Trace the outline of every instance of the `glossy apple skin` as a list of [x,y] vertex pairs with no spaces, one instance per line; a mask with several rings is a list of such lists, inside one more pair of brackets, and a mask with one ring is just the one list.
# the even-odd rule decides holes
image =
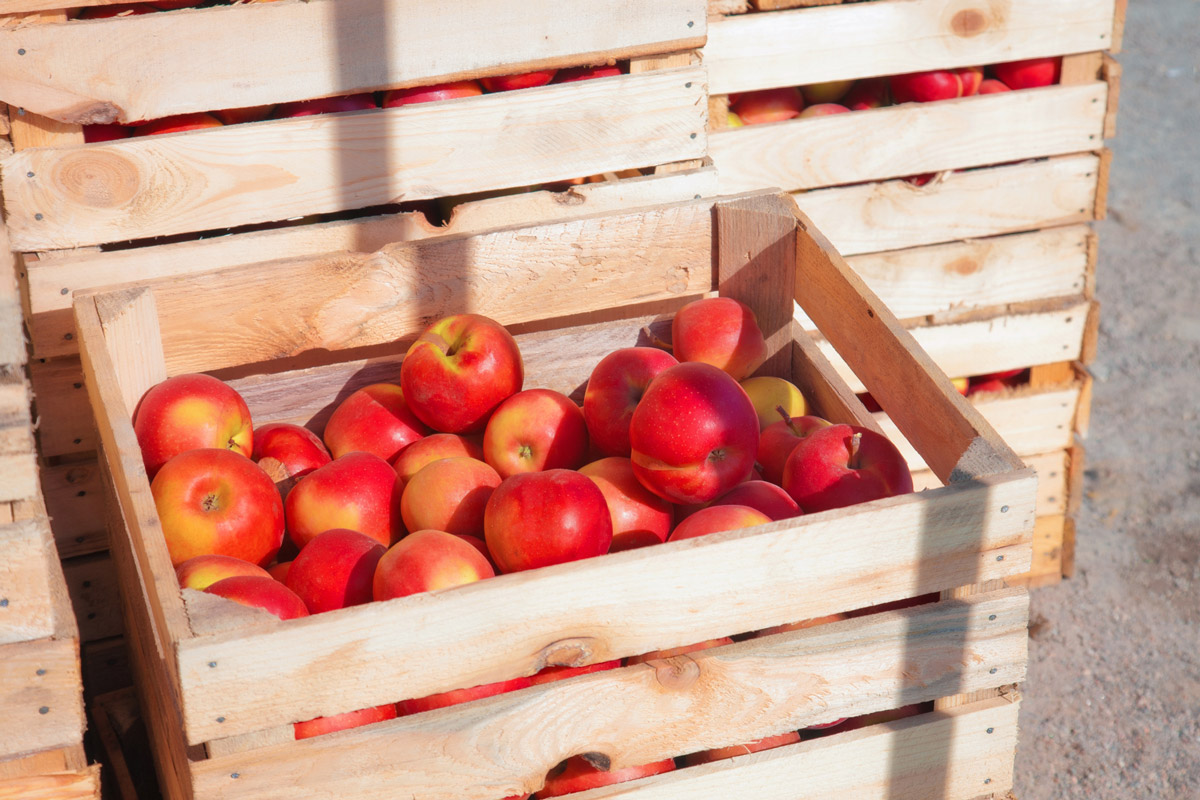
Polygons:
[[286,585],[286,580],[290,570],[293,560],[279,561],[267,568],[268,574],[277,581]]
[[583,413],[592,445],[604,455],[629,457],[631,451],[629,435],[629,428],[633,412],[650,382],[662,371],[677,364],[678,360],[670,352],[652,347],[630,347],[619,349],[608,354],[594,367],[587,384],[583,402]]
[[690,767],[760,751],[767,750],[799,742],[801,738],[797,731],[789,731],[782,734],[767,737],[748,743],[698,752],[682,757],[683,766]]
[[634,665],[653,660],[661,660],[734,643],[732,637],[721,637],[705,641],[677,647],[658,650],[627,658],[626,665]]
[[181,588],[189,588],[201,591],[221,579],[238,575],[253,575],[270,577],[269,572],[257,565],[241,559],[223,555],[208,554],[192,557],[176,567],[176,576]]
[[995,77],[1012,90],[1035,88],[1057,84],[1060,80],[1062,57],[1029,59],[992,65],[991,70]]
[[635,410],[630,425],[633,469],[640,482],[657,495],[673,502],[684,504],[707,503],[747,478],[753,469],[758,447],[758,417],[748,396],[735,380],[718,368],[701,362],[692,362],[670,367],[655,378]]
[[275,108],[273,104],[229,109],[215,110],[211,113],[224,124],[229,125],[261,121],[267,119]]
[[421,469],[428,464],[443,458],[465,457],[483,461],[484,457],[482,447],[474,438],[469,438],[454,434],[434,433],[413,443],[403,450],[393,459],[392,463],[402,488]]
[[955,70],[960,79],[962,90],[961,96],[966,97],[972,96],[978,93],[984,74],[983,67],[976,66],[974,67],[966,67]]
[[1012,91],[1008,86],[1001,81],[996,79],[989,78],[982,81],[978,90],[978,94],[983,95],[1008,92]]
[[481,95],[484,90],[477,80],[463,80],[454,82],[389,91],[384,94],[382,106],[386,108]]
[[839,80],[801,86],[801,92],[806,103],[810,105],[837,103],[848,93],[855,83],[855,80]]
[[555,77],[557,70],[551,69],[513,75],[497,76],[482,78],[480,81],[486,91],[491,92],[500,92],[541,86],[550,83]]
[[457,535],[478,535],[483,533],[484,510],[490,497],[502,480],[501,476],[485,462],[467,456],[436,460],[425,466],[405,485],[401,499],[401,512],[406,528],[411,531],[434,529]]
[[308,429],[291,423],[269,423],[254,430],[252,459],[257,463],[266,458],[271,458],[279,462],[286,477],[299,478],[330,462],[332,459],[323,442]]
[[581,756],[573,756],[549,772],[543,787],[536,794],[538,799],[557,797],[594,788],[611,785],[672,771],[676,768],[673,759],[666,759],[658,762],[606,771],[602,771],[592,766]]
[[148,475],[152,479],[160,468],[172,457],[187,450],[202,448],[228,449],[247,457],[253,453],[253,428],[249,410],[241,396],[233,389],[218,379],[202,374],[186,374],[169,378],[148,390],[136,408],[133,424]]
[[487,317],[473,314],[461,314],[442,318],[429,327],[410,347],[401,366],[401,385],[410,408],[416,416],[433,429],[448,433],[477,433],[483,431],[491,413],[505,399],[521,390],[524,376],[523,362],[516,342],[502,326]]
[[[907,493],[913,491],[912,477],[903,456],[887,438],[868,429],[840,424],[819,429],[808,436],[795,447],[785,463],[782,485],[805,513],[817,512]],[[855,434],[861,434],[857,455],[851,456],[852,439]]]
[[340,714],[317,718],[306,721],[294,723],[294,739],[299,740],[397,718],[396,704],[389,703],[378,707],[357,710]]
[[336,459],[301,478],[289,493],[285,505],[288,535],[300,550],[321,532],[336,528],[346,528],[360,532],[389,547],[404,532],[399,507],[400,497],[396,489],[397,476],[386,461],[370,453],[353,452]]
[[137,136],[155,135],[212,128],[222,127],[223,123],[213,115],[205,112],[195,112],[184,114],[176,115],[148,121],[134,128],[132,135]]
[[514,475],[504,480],[493,493],[485,510],[484,528],[487,547],[501,571],[505,573],[537,568],[605,554],[609,551],[613,537],[612,522],[604,495],[592,479],[577,472],[562,469]]
[[282,502],[272,480],[259,467],[246,457],[227,450],[210,448],[186,451],[173,458],[160,470],[151,484],[151,490],[173,566],[177,567],[193,557],[209,554],[227,555],[261,566],[269,564],[282,544],[284,522]]
[[882,107],[889,104],[889,93],[888,80],[883,77],[857,80],[854,85],[841,100],[841,104],[853,111],[869,110]]
[[668,541],[676,541],[724,531],[750,527],[771,522],[771,518],[762,512],[748,506],[731,504],[708,506],[693,513],[677,525],[671,534]]
[[807,106],[798,116],[801,118],[807,118],[840,114],[845,113],[850,113],[850,109],[845,106],[835,103],[824,103]]
[[455,534],[459,538],[465,541],[476,549],[488,562],[492,567],[495,573],[499,572],[483,538],[475,535],[459,534]]
[[554,469],[575,469],[584,463],[588,450],[588,435],[583,411],[563,393],[547,389],[529,389],[517,393],[504,400],[491,415],[484,432],[483,445],[485,459],[502,478],[516,474]]
[[797,87],[788,87],[741,93],[731,105],[731,110],[736,113],[745,125],[750,125],[781,121],[797,117],[804,107],[803,96]]
[[647,490],[635,476],[630,458],[611,456],[580,467],[579,472],[593,480],[604,495],[613,524],[613,539],[609,552],[616,552],[665,542],[672,528],[674,512],[672,503]]
[[308,612],[302,600],[284,585],[270,577],[248,576],[234,576],[219,581],[209,586],[205,592],[221,596],[246,606],[261,608],[281,619],[285,620],[308,616]]
[[370,602],[373,598],[372,592],[373,580],[377,565],[385,552],[384,546],[374,539],[356,531],[347,529],[332,529],[315,536],[295,558],[287,574],[285,584],[303,600],[310,614],[315,614]]
[[128,126],[117,124],[95,124],[82,126],[85,143],[92,143],[118,140],[128,138],[132,135],[132,129]]
[[919,102],[931,102],[952,99],[962,96],[963,85],[959,76],[955,71],[941,70],[930,71],[894,76],[890,78],[890,87],[896,103]]
[[474,546],[457,536],[438,530],[421,530],[409,534],[387,551],[376,568],[373,581],[373,595],[375,600],[384,600],[462,585],[495,576],[491,564]]
[[621,69],[616,66],[583,66],[559,70],[551,82],[556,84],[621,75]]
[[562,680],[580,675],[610,670],[620,667],[623,662],[619,659],[577,667],[563,666],[549,666],[544,668],[530,677],[531,684],[536,685]]
[[742,380],[740,384],[750,398],[759,419],[760,431],[777,422],[784,421],[777,410],[781,405],[789,416],[798,417],[807,414],[807,403],[803,395],[795,385],[784,379],[772,376],[756,376]]
[[396,705],[398,716],[405,716],[450,706],[525,688],[531,685],[530,677],[520,677],[509,680],[449,691],[423,697],[400,701]]
[[294,118],[320,114],[367,110],[377,108],[373,93],[362,93],[353,95],[308,100],[281,104],[277,106],[271,116],[272,119]]
[[767,349],[764,336],[753,311],[743,303],[729,297],[716,297],[698,300],[687,304],[676,313],[672,322],[672,339],[673,355],[681,362],[700,362],[710,364],[724,370],[736,381],[741,381],[753,373],[766,359]]
[[391,462],[405,447],[431,432],[410,410],[399,385],[387,383],[377,383],[362,388],[347,396],[336,408],[326,424],[323,435],[325,443],[334,459],[354,451],[369,452]]
[[761,431],[756,458],[764,480],[770,483],[782,485],[783,471],[787,458],[796,445],[814,431],[824,427],[828,427],[831,423],[817,416],[808,415],[791,418],[789,422],[779,418]]
[[803,514],[794,500],[778,485],[760,480],[751,480],[739,484],[715,500],[709,508],[724,505],[738,505],[750,507],[760,512],[773,521],[792,518]]

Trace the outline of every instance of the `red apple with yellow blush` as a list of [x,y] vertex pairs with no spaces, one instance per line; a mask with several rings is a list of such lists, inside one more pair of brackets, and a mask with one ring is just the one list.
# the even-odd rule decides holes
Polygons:
[[736,299],[725,297],[713,297],[690,302],[676,313],[672,322],[672,341],[673,355],[681,362],[700,362],[710,364],[724,370],[737,382],[749,377],[767,358],[767,347],[764,336],[753,310]]
[[729,505],[712,505],[694,512],[676,526],[667,541],[677,541],[729,530],[751,527],[772,522],[771,518],[759,510],[748,506],[728,504]]
[[462,80],[460,81],[388,91],[384,94],[382,106],[388,108],[481,95],[484,90],[477,80]]
[[206,588],[205,592],[223,597],[249,607],[260,608],[283,620],[293,619],[308,616],[308,612],[302,600],[284,585],[270,577],[250,576],[234,576],[218,581]]
[[159,469],[172,457],[187,450],[206,448],[227,449],[247,457],[253,453],[253,427],[250,412],[244,400],[234,389],[218,379],[202,374],[185,374],[172,377],[153,386],[144,394],[135,411],[133,426],[142,454],[148,477],[153,478]]
[[301,478],[289,492],[285,505],[288,535],[301,550],[320,533],[335,528],[345,528],[363,533],[388,547],[402,535],[403,527],[400,511],[400,494],[396,491],[397,475],[384,459],[369,453],[352,452],[334,460]]
[[323,436],[325,444],[334,458],[356,451],[371,453],[391,462],[405,447],[427,435],[431,431],[410,411],[401,386],[389,383],[376,383],[357,390],[345,398],[334,411],[325,425]]
[[474,439],[454,434],[435,433],[414,442],[405,448],[393,459],[392,464],[397,474],[401,488],[419,471],[430,462],[445,458],[466,457],[484,461],[482,446]]
[[513,679],[443,692],[424,697],[404,700],[396,704],[398,715],[405,716],[446,707],[525,688],[532,685],[530,677],[519,677]]
[[483,438],[484,458],[502,478],[516,474],[554,469],[575,469],[584,463],[588,450],[587,428],[582,410],[563,393],[547,389],[528,389],[508,397],[495,410],[488,421]]
[[494,576],[494,572],[489,562],[475,547],[457,536],[438,530],[421,530],[409,534],[389,549],[379,561],[373,579],[373,595],[375,600],[384,600],[463,585]]
[[629,347],[616,350],[603,357],[593,369],[588,381],[583,400],[583,412],[591,443],[601,453],[611,456],[630,456],[629,428],[634,410],[652,379],[665,369],[678,363],[677,359],[667,351],[651,347]]
[[612,785],[672,771],[676,768],[673,758],[647,764],[604,771],[593,766],[581,756],[573,756],[557,766],[548,773],[544,786],[535,794],[539,799],[557,797],[600,787]]
[[674,510],[671,503],[645,488],[636,477],[630,459],[614,456],[592,462],[580,468],[579,472],[593,480],[604,495],[612,521],[613,537],[610,553],[665,542],[672,527]]
[[405,486],[401,498],[401,515],[408,530],[434,529],[457,535],[480,535],[484,528],[484,510],[489,499],[503,479],[489,464],[472,458],[456,457],[433,461],[420,470]]
[[286,576],[286,585],[303,600],[311,615],[370,602],[373,598],[372,591],[377,564],[386,552],[384,546],[374,539],[356,531],[347,529],[332,529],[315,536],[295,558]]
[[216,581],[238,575],[270,576],[269,571],[253,563],[230,556],[211,554],[192,557],[176,567],[176,576],[181,588],[189,588],[202,591]]
[[901,453],[886,437],[869,429],[842,424],[820,428],[803,439],[789,455],[784,467],[782,485],[805,513],[812,513],[907,493],[913,491],[912,477],[906,462]]

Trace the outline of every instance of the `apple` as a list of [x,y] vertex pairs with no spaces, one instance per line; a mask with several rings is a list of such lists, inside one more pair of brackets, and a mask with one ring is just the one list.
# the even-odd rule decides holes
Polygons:
[[353,95],[315,99],[285,103],[277,106],[271,116],[272,119],[292,118],[329,113],[335,113],[373,109],[377,108],[373,93],[362,93]]
[[499,571],[495,564],[494,560],[487,548],[486,542],[478,536],[466,534],[454,534],[475,548],[488,562],[492,567],[494,572],[498,573]]
[[677,311],[672,322],[672,345],[674,356],[681,362],[701,362],[713,365],[727,372],[737,382],[751,375],[767,358],[767,348],[764,336],[753,311],[740,301],[726,297],[715,297],[692,301]]
[[802,513],[793,499],[779,485],[760,480],[751,480],[739,484],[713,501],[709,508],[728,505],[749,507],[758,511],[773,521],[795,517]]
[[159,9],[148,3],[117,3],[103,6],[94,6],[82,9],[77,18],[81,20],[88,19],[96,19],[138,15],[154,13]]
[[962,87],[962,91],[961,96],[965,97],[972,96],[978,93],[984,74],[983,67],[976,66],[974,67],[965,67],[954,71],[959,76]]
[[253,428],[250,413],[244,400],[236,391],[218,379],[202,374],[185,374],[169,378],[150,388],[140,400],[134,414],[133,426],[142,454],[148,476],[152,479],[160,468],[172,457],[187,450],[202,448],[222,448],[250,457],[253,451]]
[[389,546],[401,535],[403,528],[399,507],[401,495],[396,491],[397,475],[386,461],[370,453],[352,452],[330,462],[300,479],[288,494],[285,506],[288,535],[300,550],[321,532],[336,528],[347,528],[367,535],[385,546]]
[[776,413],[776,421],[763,429],[760,435],[756,458],[764,480],[771,483],[782,485],[784,466],[788,457],[797,444],[813,432],[833,424],[822,418],[810,415],[790,417],[786,420],[781,418],[777,408]]
[[750,125],[781,121],[794,118],[799,115],[804,106],[803,96],[796,86],[741,93],[731,104],[731,110],[736,113],[745,125]]
[[612,520],[613,538],[609,553],[665,542],[670,532],[673,520],[673,507],[671,503],[646,489],[636,478],[630,459],[613,455],[580,467],[579,472],[594,481],[603,494]]
[[855,84],[855,80],[839,80],[801,86],[800,91],[807,105],[837,103],[846,95]]
[[246,606],[261,608],[283,620],[293,619],[309,615],[303,601],[285,586],[272,578],[257,576],[234,576],[220,580],[206,588],[205,592],[224,597]]
[[724,531],[750,527],[771,522],[772,518],[757,509],[742,505],[727,504],[711,506],[697,510],[680,523],[672,532],[668,541],[676,541]]
[[896,103],[921,102],[930,102],[951,99],[962,96],[963,90],[962,80],[956,72],[947,70],[934,70],[890,77],[890,87]]
[[119,140],[130,137],[133,129],[124,125],[114,123],[112,124],[103,124],[83,125],[82,129],[85,143],[92,143]]
[[1008,92],[1012,91],[1008,86],[999,80],[991,78],[989,78],[982,81],[978,90],[978,94],[983,95]]
[[295,723],[293,727],[295,740],[299,740],[397,718],[396,704],[389,703],[378,707],[357,710]]
[[634,665],[643,663],[653,660],[663,660],[690,653],[704,650],[725,645],[733,644],[734,640],[730,637],[721,637],[700,642],[676,647],[657,650],[635,656],[627,657],[626,665]]
[[1035,88],[1057,84],[1060,80],[1062,61],[1062,57],[1035,58],[992,65],[991,70],[995,77],[1012,90]]
[[326,445],[334,458],[356,451],[369,452],[389,461],[396,457],[406,446],[424,437],[430,431],[412,412],[405,401],[403,390],[399,385],[388,383],[376,383],[357,390],[344,399],[333,412],[325,426],[323,436]]
[[204,112],[192,112],[194,113],[180,114],[143,122],[135,127],[132,136],[141,136],[154,135],[221,127],[223,123],[211,114]]
[[268,574],[277,581],[286,585],[286,580],[292,564],[293,560],[279,561],[267,568]]
[[408,105],[481,95],[484,90],[477,80],[461,80],[453,82],[388,91],[383,96],[383,108],[390,108]]
[[588,452],[588,434],[583,411],[563,393],[547,389],[529,389],[517,393],[504,400],[491,415],[484,432],[483,445],[485,459],[503,478],[516,474],[554,469],[574,469],[583,464]]
[[530,680],[533,685],[538,685],[566,679],[580,675],[603,671],[620,667],[622,663],[620,659],[576,667],[566,666],[548,666],[531,676]]
[[366,603],[372,600],[372,587],[377,565],[385,552],[385,547],[376,540],[354,530],[335,528],[323,532],[313,538],[295,558],[286,577],[285,584],[303,600],[310,615]]
[[630,427],[633,469],[640,482],[660,497],[682,504],[706,503],[747,478],[753,469],[758,445],[758,419],[751,401],[739,384],[724,371],[706,363],[692,362],[669,367],[653,380],[634,412]]
[[965,377],[960,377],[951,379],[952,384],[958,392],[964,396],[968,394],[969,382],[969,378]]
[[824,103],[807,106],[798,116],[801,118],[806,118],[824,116],[847,113],[851,110],[845,106],[835,103]]
[[400,503],[401,515],[408,530],[434,529],[458,535],[465,534],[473,535],[483,533],[484,510],[490,497],[503,480],[497,471],[485,462],[467,457],[456,457],[433,461],[420,470],[404,487]]
[[284,498],[298,479],[331,461],[331,457],[320,439],[306,428],[290,423],[269,423],[254,430],[252,460],[260,464],[274,480],[281,494]]
[[622,75],[621,68],[615,66],[587,66],[575,67],[559,70],[552,82],[556,84]]
[[759,420],[760,431],[771,425],[782,421],[779,409],[781,406],[788,417],[801,417],[807,413],[807,403],[801,391],[792,383],[782,378],[771,376],[756,376],[742,380],[740,384],[750,398]]
[[439,530],[420,530],[409,534],[389,549],[380,560],[373,576],[373,595],[375,600],[384,600],[462,585],[495,576],[494,571],[490,563],[475,547],[457,536]]
[[213,110],[212,114],[224,124],[229,125],[261,121],[267,119],[275,108],[272,104],[254,106],[231,109]]
[[796,743],[800,741],[801,737],[797,731],[788,731],[778,735],[765,737],[748,743],[707,750],[683,756],[681,760],[684,767],[688,767],[748,754]]
[[401,489],[421,469],[429,463],[443,458],[466,457],[484,461],[483,449],[475,440],[454,434],[436,433],[419,440],[406,447],[393,459],[392,464],[397,474]]
[[484,528],[487,547],[502,572],[508,573],[602,555],[609,551],[613,538],[612,521],[604,495],[592,479],[575,471],[557,469],[541,472],[517,474],[505,479],[493,493],[485,509]]
[[548,774],[543,787],[535,793],[538,799],[557,797],[599,787],[612,785],[675,770],[675,763],[673,758],[647,764],[604,771],[592,766],[584,757],[576,755],[569,758],[552,769]]
[[405,716],[450,706],[525,688],[532,684],[530,677],[519,677],[513,679],[466,688],[453,690],[423,697],[403,700],[396,704],[398,715]]
[[816,430],[802,440],[789,455],[784,467],[782,485],[806,514],[902,494],[913,491],[912,477],[905,460],[896,447],[885,437],[869,429],[838,423]]
[[744,126],[745,124],[739,116],[731,110],[727,112],[726,123],[726,128],[739,128]]
[[889,90],[888,79],[881,78],[859,79],[841,100],[841,104],[853,111],[858,111],[879,108],[889,104]]
[[213,554],[231,556],[261,566],[269,564],[279,549],[283,538],[283,504],[271,478],[247,457],[228,450],[209,448],[190,450],[175,456],[161,468],[151,484],[151,490],[173,566],[177,567],[195,556]]
[[978,393],[997,392],[1020,385],[1024,382],[1024,367],[970,377],[967,387],[966,396],[972,396]]
[[609,456],[630,456],[629,426],[634,410],[652,379],[665,369],[678,363],[677,359],[666,351],[651,347],[627,347],[611,352],[598,362],[588,380],[583,402],[583,414],[591,442],[598,451]]
[[523,362],[516,342],[502,326],[487,317],[473,314],[460,314],[442,318],[427,328],[409,348],[401,366],[401,385],[410,408],[419,419],[435,430],[450,433],[477,433],[483,430],[491,413],[503,400],[521,390],[524,377]]
[[176,567],[176,576],[181,588],[203,590],[216,581],[237,575],[253,575],[270,577],[268,570],[242,559],[224,555],[204,554],[189,559]]
[[551,69],[513,75],[497,76],[482,78],[481,82],[485,90],[489,92],[500,92],[541,86],[550,83],[556,75],[557,70]]

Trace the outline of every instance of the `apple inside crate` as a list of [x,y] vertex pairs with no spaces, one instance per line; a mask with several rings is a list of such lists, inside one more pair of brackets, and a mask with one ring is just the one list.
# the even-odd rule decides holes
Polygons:
[[[664,205],[511,229],[391,245],[366,256],[324,255],[76,295],[75,311],[89,395],[96,414],[113,509],[112,550],[125,592],[126,622],[163,790],[171,798],[253,798],[355,796],[493,800],[537,791],[554,766],[577,754],[606,770],[623,769],[933,700],[934,712],[644,778],[587,796],[676,797],[686,794],[780,797],[972,798],[1011,787],[1019,683],[1026,672],[1027,594],[1002,582],[1029,569],[1037,479],[941,374],[785,194],[765,193]],[[647,342],[685,302],[718,292],[751,306],[767,338],[769,357],[759,372],[791,379],[825,418],[875,428],[875,422],[792,317],[796,299],[946,486],[826,512],[487,579],[463,586],[282,621],[177,586],[130,418],[144,391],[171,375],[206,371],[228,381],[244,396],[257,423],[285,421],[320,427],[339,399],[365,384],[396,379],[407,345],[435,318],[466,311],[490,316],[513,331],[525,360],[526,384],[579,396],[595,363],[616,348]],[[534,674],[546,666],[594,664],[726,637],[744,641],[589,674],[294,742],[292,723]],[[939,601],[746,640],[741,634],[936,593]]]

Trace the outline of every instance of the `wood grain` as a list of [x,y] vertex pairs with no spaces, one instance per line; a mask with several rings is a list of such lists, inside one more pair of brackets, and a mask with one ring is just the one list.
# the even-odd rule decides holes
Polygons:
[[85,726],[83,711],[79,661],[79,641],[73,638],[46,638],[0,646],[0,658],[5,667],[0,672],[0,706],[4,713],[4,723],[0,728],[0,757],[7,757],[81,743]]
[[54,592],[54,571],[61,573],[49,528],[45,518],[15,521],[0,527],[0,645],[23,642],[51,637],[56,631],[56,598]]
[[[1039,518],[1064,514],[1068,507],[1069,488],[1068,479],[1069,464],[1067,451],[1058,450],[1053,452],[1032,455],[1020,454],[1024,463],[1036,472],[1038,479],[1036,513]],[[914,490],[918,491],[943,486],[942,482],[930,470],[924,469],[913,472]]]
[[89,409],[80,361],[76,355],[72,357],[33,361],[29,366],[30,380],[39,419],[38,442],[40,455],[44,458],[96,450],[97,444],[93,421]]
[[46,773],[0,781],[0,800],[101,800],[101,785],[100,778],[101,764],[82,767],[78,772]]
[[[41,465],[39,472],[51,529],[59,556],[63,559],[105,550],[108,546],[108,537],[104,527],[103,494],[95,452],[79,460],[51,465]],[[78,412],[92,418],[91,406],[79,407]]]
[[80,642],[90,642],[123,635],[124,629],[120,607],[119,580],[108,553],[96,553],[90,555],[71,558],[62,562],[62,570],[66,581],[79,631]]

